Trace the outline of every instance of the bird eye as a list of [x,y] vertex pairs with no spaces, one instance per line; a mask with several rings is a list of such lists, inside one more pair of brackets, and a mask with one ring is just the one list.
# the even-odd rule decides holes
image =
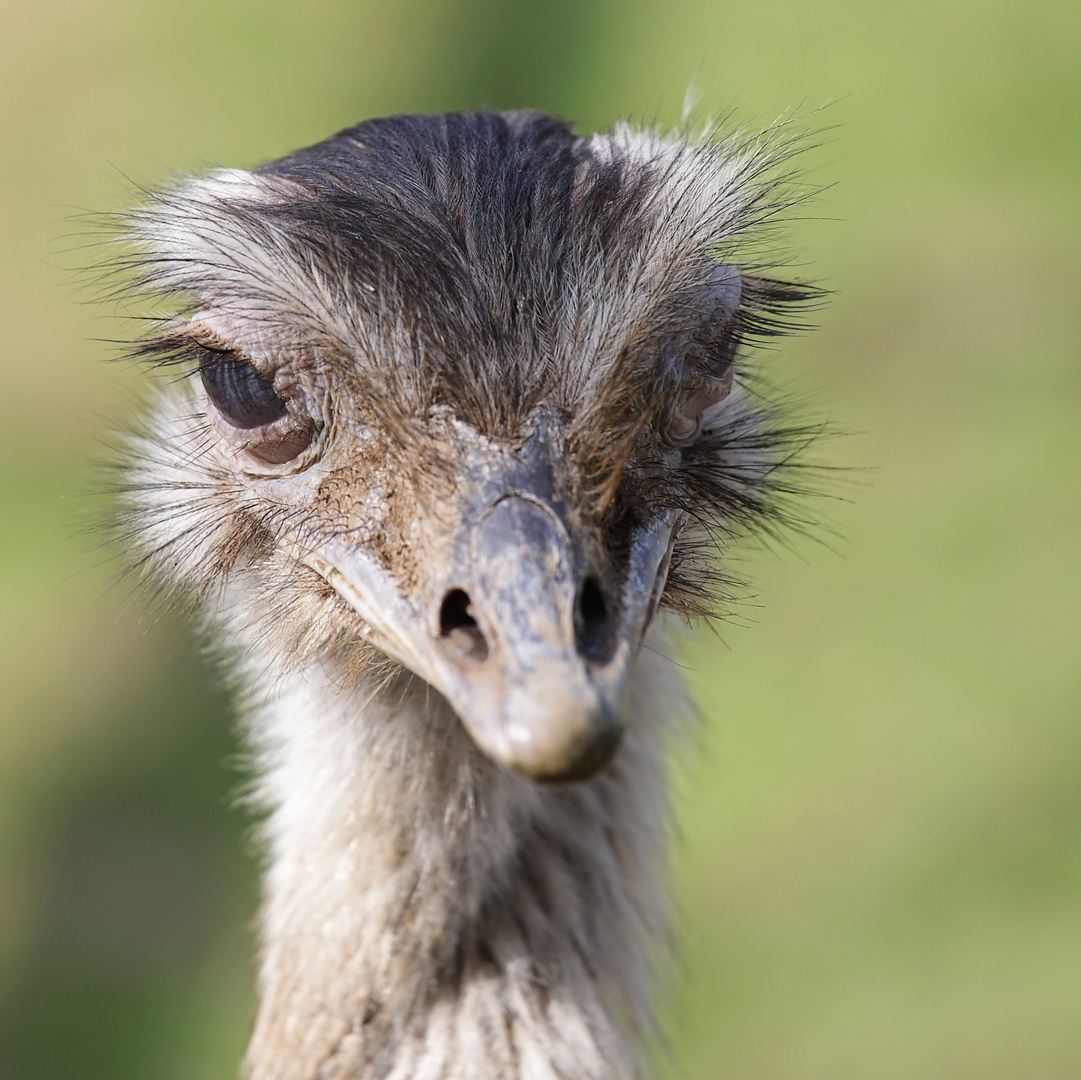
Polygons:
[[732,334],[701,349],[688,353],[683,360],[679,392],[664,435],[675,445],[685,445],[696,438],[702,427],[702,416],[705,410],[727,397],[732,388],[734,363],[740,346],[739,335]]
[[286,415],[286,405],[276,393],[271,383],[257,374],[248,364],[237,360],[218,360],[201,368],[202,381],[208,395],[222,416],[235,426],[242,429],[252,429],[270,424]]

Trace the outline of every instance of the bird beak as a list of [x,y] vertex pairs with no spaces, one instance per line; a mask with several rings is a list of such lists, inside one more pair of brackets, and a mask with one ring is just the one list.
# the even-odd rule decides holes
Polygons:
[[574,780],[590,776],[611,760],[624,728],[624,702],[629,672],[663,591],[680,516],[676,511],[653,520],[633,533],[619,580],[603,579],[591,570],[551,484],[536,482],[546,472],[527,454],[504,469],[491,471],[468,499],[479,510],[466,512],[421,603],[407,597],[369,552],[336,542],[305,558],[361,616],[371,643],[430,683],[445,696],[482,752],[499,764],[538,780]]

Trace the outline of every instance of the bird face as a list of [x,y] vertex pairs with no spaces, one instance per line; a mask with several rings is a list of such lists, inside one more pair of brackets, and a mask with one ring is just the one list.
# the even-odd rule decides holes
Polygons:
[[298,658],[382,657],[416,675],[445,697],[479,748],[495,762],[541,781],[586,778],[608,762],[620,740],[628,675],[659,605],[689,608],[708,585],[701,549],[764,504],[772,462],[759,416],[732,390],[737,348],[770,303],[798,297],[720,257],[719,247],[746,227],[747,205],[762,195],[713,144],[692,148],[623,135],[585,140],[538,113],[373,121],[254,173],[219,173],[162,196],[135,220],[140,263],[149,286],[187,296],[191,308],[139,349],[145,355],[184,366],[139,451],[133,512],[157,576],[179,591],[243,593],[265,639]]

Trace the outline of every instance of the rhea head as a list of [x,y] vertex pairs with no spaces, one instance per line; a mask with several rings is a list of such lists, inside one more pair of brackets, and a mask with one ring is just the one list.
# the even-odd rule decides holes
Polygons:
[[628,674],[658,608],[705,611],[718,577],[715,546],[768,511],[776,452],[759,407],[739,384],[746,342],[782,327],[781,307],[808,295],[757,270],[746,251],[747,233],[778,210],[768,146],[711,139],[675,143],[623,129],[585,139],[541,113],[396,118],[365,123],[253,172],[222,170],[157,197],[134,217],[139,266],[148,287],[184,297],[184,315],[168,320],[139,352],[182,370],[140,446],[135,507],[146,558],[176,591],[231,601],[286,664],[319,656],[341,681],[374,688],[410,673],[447,699],[481,752],[503,766],[544,781],[587,777],[606,764],[620,742]]

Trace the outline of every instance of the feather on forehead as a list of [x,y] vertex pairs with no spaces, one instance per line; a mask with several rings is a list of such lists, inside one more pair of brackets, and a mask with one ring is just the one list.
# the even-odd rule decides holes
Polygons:
[[[591,391],[600,394],[622,356],[644,338],[683,334],[731,319],[742,293],[733,264],[752,227],[777,210],[777,181],[766,177],[775,150],[763,141],[664,138],[623,127],[586,139],[541,113],[394,118],[367,122],[253,172],[222,170],[165,193],[136,217],[134,226],[147,282],[157,290],[186,294],[198,308],[236,324],[257,349],[265,338],[382,371],[394,364],[406,384],[440,394],[440,386],[469,386],[479,425],[533,408],[543,396],[571,409]],[[653,350],[654,369],[666,351]]]

